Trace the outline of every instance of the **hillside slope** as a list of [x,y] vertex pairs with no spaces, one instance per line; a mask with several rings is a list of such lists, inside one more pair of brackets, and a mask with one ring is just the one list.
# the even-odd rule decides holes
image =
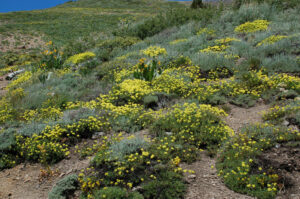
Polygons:
[[26,190],[24,197],[75,198],[127,198],[133,199],[154,198],[224,198],[294,198],[300,196],[300,131],[300,22],[299,8],[285,4],[274,4],[272,0],[259,3],[252,1],[235,1],[235,5],[207,4],[202,8],[191,9],[182,4],[159,1],[82,0],[39,11],[1,14],[2,34],[19,29],[32,36],[31,29],[39,37],[42,45],[34,50],[25,48],[2,53],[0,74],[5,77],[10,71],[25,70],[11,80],[2,81],[3,90],[0,102],[0,177],[0,185],[7,183],[8,191],[0,190],[0,197],[17,198]]

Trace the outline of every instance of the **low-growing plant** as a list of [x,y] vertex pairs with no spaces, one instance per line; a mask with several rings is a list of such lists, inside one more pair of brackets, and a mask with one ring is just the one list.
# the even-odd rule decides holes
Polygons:
[[48,199],[66,199],[77,189],[78,185],[78,176],[75,174],[73,174],[65,177],[56,183],[56,184],[49,193],[48,197],[50,198]]

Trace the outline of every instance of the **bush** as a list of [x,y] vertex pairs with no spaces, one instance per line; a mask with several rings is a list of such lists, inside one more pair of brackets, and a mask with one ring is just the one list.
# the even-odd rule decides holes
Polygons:
[[186,187],[185,185],[181,179],[181,175],[171,171],[161,171],[158,176],[157,179],[150,182],[142,186],[143,190],[143,194],[145,198],[150,199],[150,198],[161,199],[179,199],[184,197]]
[[113,160],[123,160],[125,156],[139,151],[139,149],[144,148],[142,149],[147,149],[149,143],[147,143],[143,138],[137,137],[135,137],[131,139],[124,139],[119,142],[114,143],[109,147],[110,157]]
[[202,0],[193,0],[192,5],[191,3],[191,8],[195,9],[198,8],[203,8],[204,5],[203,4]]
[[69,195],[77,189],[78,185],[77,175],[75,174],[73,174],[65,177],[58,182],[52,189],[48,195],[49,199],[67,199]]
[[[249,125],[244,127],[240,133],[228,140],[221,149],[218,159],[217,166],[220,175],[223,179],[225,184],[231,189],[237,192],[247,194],[262,199],[270,199],[275,197],[281,186],[285,186],[285,182],[282,182],[284,177],[280,176],[281,171],[279,171],[272,167],[263,165],[266,163],[259,161],[259,156],[269,149],[273,147],[279,142],[281,146],[285,142],[300,140],[299,139],[300,134],[287,129],[287,128],[275,126],[265,123],[266,124]],[[282,165],[280,170],[283,168]]]

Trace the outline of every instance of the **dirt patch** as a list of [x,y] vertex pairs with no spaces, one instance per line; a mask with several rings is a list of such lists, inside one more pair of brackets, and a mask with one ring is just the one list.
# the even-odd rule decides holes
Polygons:
[[227,106],[231,109],[230,113],[226,119],[225,120],[228,125],[236,132],[239,132],[241,128],[242,127],[247,124],[252,124],[264,122],[262,120],[262,112],[267,110],[270,108],[269,105],[261,104],[257,104],[256,106],[249,108],[243,108],[229,104]]
[[210,157],[203,152],[201,155],[201,160],[195,162],[189,165],[184,164],[180,166],[184,169],[189,169],[195,171],[195,174],[185,174],[185,179],[189,184],[185,198],[188,199],[251,199],[252,197],[240,194],[228,189],[217,175],[217,171],[215,167],[216,159]]
[[42,38],[41,36],[37,36],[27,35],[18,33],[14,33],[16,34],[2,35],[0,33],[0,42],[1,40],[0,47],[0,52],[14,51],[15,52],[23,50],[28,50],[32,49],[39,48],[45,45],[45,43]]
[[278,144],[277,143],[276,147],[264,153],[258,158],[259,164],[265,172],[276,173],[278,174],[279,183],[278,184],[280,190],[278,195],[276,199],[300,199],[300,143],[290,143],[282,145]]
[[46,169],[39,164],[26,164],[24,163],[15,167],[11,169],[5,170],[0,173],[0,199],[48,199],[48,194],[56,183],[65,176],[74,173],[79,173],[81,169],[84,169],[88,167],[90,161],[87,157],[87,159],[80,160],[78,154],[74,153],[75,149],[71,149],[71,154],[69,159],[65,159],[55,165],[51,166],[51,171],[53,171],[53,174],[48,176],[46,172],[45,174]]

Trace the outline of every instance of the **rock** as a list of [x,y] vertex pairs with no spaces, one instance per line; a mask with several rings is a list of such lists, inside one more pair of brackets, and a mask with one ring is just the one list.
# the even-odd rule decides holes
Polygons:
[[10,73],[6,76],[6,80],[11,80],[12,79],[17,75],[24,72],[26,70],[22,69],[11,73]]
[[166,135],[170,136],[174,133],[171,132],[165,132]]
[[190,175],[189,174],[188,179],[195,180],[196,179],[196,175]]
[[282,124],[282,125],[287,126],[289,125],[289,122],[286,120],[284,120]]
[[93,134],[92,139],[97,139],[103,136],[104,134],[104,132],[97,132]]
[[24,183],[31,181],[31,179],[27,173],[24,178]]
[[187,183],[192,184],[196,179],[196,175],[192,174],[194,175],[191,175],[187,176],[187,180],[186,178]]
[[300,194],[291,194],[289,198],[292,199],[300,199]]
[[279,88],[279,91],[284,92],[285,90],[285,88]]
[[140,186],[136,186],[138,187],[134,187],[133,186],[132,191],[141,191],[143,188]]
[[68,170],[66,174],[70,174],[72,171],[73,173],[73,169],[69,169],[71,170]]
[[265,101],[261,98],[260,97],[257,101],[259,102],[257,103],[261,103],[261,104]]
[[53,73],[54,72],[49,72],[47,78],[48,81],[51,77]]

